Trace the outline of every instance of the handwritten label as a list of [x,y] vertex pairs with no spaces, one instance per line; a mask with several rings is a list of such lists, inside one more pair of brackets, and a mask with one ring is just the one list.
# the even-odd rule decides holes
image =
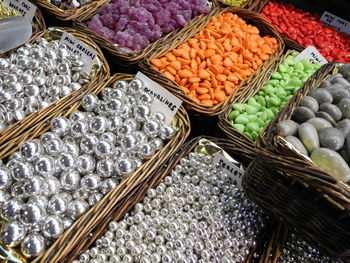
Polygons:
[[335,15],[326,11],[325,11],[322,15],[320,19],[323,23],[341,32],[344,32],[350,35],[350,22]]
[[240,189],[242,189],[242,178],[244,174],[244,171],[230,161],[224,156],[220,153],[219,152],[215,154],[213,160],[213,164],[219,164],[221,168],[221,171],[229,176],[233,181],[236,186]]
[[97,52],[88,46],[83,42],[77,39],[73,36],[70,34],[66,32],[64,32],[61,38],[60,43],[61,44],[65,44],[69,50],[75,54],[79,54],[80,58],[84,63],[84,65],[82,71],[88,73],[90,73],[91,70],[96,58],[97,58]]
[[151,112],[157,112],[155,111],[161,112],[165,115],[166,119],[166,123],[170,123],[177,112],[182,103],[183,102],[167,90],[154,81],[149,78],[141,72],[136,73],[136,77],[142,80],[144,84],[144,91],[149,94],[153,97],[153,102],[151,105]]
[[34,15],[36,11],[36,6],[26,0],[4,0],[4,3],[18,12],[24,17],[27,21],[32,22]]
[[320,53],[316,48],[312,46],[309,46],[301,52],[295,59],[297,60],[301,60],[308,59],[311,63],[315,64],[316,63],[327,64],[328,62]]

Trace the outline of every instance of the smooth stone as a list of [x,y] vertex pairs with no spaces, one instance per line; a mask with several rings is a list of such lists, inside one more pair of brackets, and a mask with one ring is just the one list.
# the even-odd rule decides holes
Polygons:
[[306,122],[312,124],[316,129],[318,131],[323,128],[332,127],[331,123],[330,123],[326,120],[322,118],[318,117],[315,117],[310,119]]
[[338,104],[338,108],[341,110],[342,114],[342,118],[350,118],[350,99],[348,98],[344,98],[340,100]]
[[319,131],[319,135],[320,145],[323,147],[325,147],[333,150],[336,151],[340,150],[343,146],[344,144],[345,138],[342,132],[337,129],[333,127],[327,127],[329,128],[324,128],[320,130]]
[[286,139],[285,140],[292,144],[295,148],[296,150],[305,155],[308,156],[308,152],[304,145],[303,144],[297,137],[293,136],[288,136],[284,138]]
[[340,109],[335,105],[330,103],[323,103],[322,105],[321,103],[319,110],[328,113],[335,121],[339,121],[342,117],[342,113]]
[[296,134],[298,130],[299,124],[292,120],[283,120],[285,121],[280,121],[276,126],[276,134],[282,136],[289,136],[294,135]]
[[312,118],[315,117],[315,113],[310,109],[306,107],[302,106],[297,108],[296,108],[294,112],[293,111],[292,119],[298,123],[303,123]]
[[343,77],[347,79],[350,78],[350,64],[344,64],[339,68],[338,72],[341,74],[342,74]]
[[343,87],[350,86],[350,84],[347,80],[343,78],[343,76],[339,77],[337,77],[333,79],[332,84],[339,84],[343,86]]
[[319,84],[318,88],[327,88],[331,86],[332,85],[330,81],[329,80],[325,80]]
[[300,106],[302,106],[306,107],[310,109],[315,113],[318,112],[319,108],[319,105],[316,99],[310,96],[305,96],[302,100],[300,104]]
[[313,90],[311,90],[308,94],[308,96],[310,96],[316,99],[320,105],[321,104],[327,102],[332,103],[333,99],[332,95],[331,94],[327,89],[321,88],[317,88]]
[[339,180],[344,182],[348,182],[350,179],[350,169],[348,165],[342,157],[341,155],[334,151],[330,149],[326,148],[319,148],[317,149],[316,149],[312,152],[310,157],[316,165],[317,165],[323,170],[327,172]]
[[314,126],[309,123],[304,123],[299,126],[298,133],[300,139],[310,154],[314,149],[321,147],[320,146],[320,144],[318,134]]
[[342,147],[344,148],[340,149],[338,153],[341,155],[344,160],[348,163],[350,162],[350,156],[347,150],[347,147]]
[[350,98],[350,92],[347,90],[343,88],[339,88],[341,89],[330,89],[329,91],[333,97],[333,103],[338,103],[341,99],[346,98]]
[[342,132],[345,137],[349,135],[350,133],[350,120],[348,119],[344,119],[340,121],[339,121],[335,127],[341,132]]
[[321,111],[320,111],[315,114],[316,116],[317,117],[322,118],[326,120],[334,127],[336,126],[336,122],[333,118],[332,116],[325,112]]

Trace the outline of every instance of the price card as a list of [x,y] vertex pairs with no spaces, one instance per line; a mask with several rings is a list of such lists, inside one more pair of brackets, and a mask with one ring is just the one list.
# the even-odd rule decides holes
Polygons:
[[295,59],[297,60],[301,60],[308,59],[310,62],[315,64],[316,63],[327,64],[328,62],[320,53],[315,47],[311,46],[309,46],[300,53]]
[[329,12],[325,11],[322,15],[320,19],[323,23],[339,31],[344,32],[350,35],[350,22],[335,15]]
[[96,58],[97,58],[98,53],[83,42],[77,39],[72,35],[66,32],[64,32],[61,38],[60,43],[60,44],[64,44],[68,46],[66,47],[75,54],[79,54],[80,58],[84,63],[83,69],[82,70],[83,72],[90,73],[91,70]]
[[36,11],[36,6],[26,0],[4,0],[4,3],[15,10],[19,12],[27,21],[32,22],[34,15]]
[[244,174],[244,171],[236,165],[229,160],[223,155],[219,152],[215,154],[213,160],[213,164],[219,164],[222,172],[228,174],[235,184],[240,189],[242,189],[242,178]]
[[167,124],[171,123],[173,118],[177,112],[182,103],[183,102],[167,90],[154,81],[149,78],[141,72],[136,73],[136,77],[142,80],[144,84],[144,91],[149,94],[153,97],[153,102],[151,106],[151,112],[157,112],[155,111],[161,112],[165,115]]

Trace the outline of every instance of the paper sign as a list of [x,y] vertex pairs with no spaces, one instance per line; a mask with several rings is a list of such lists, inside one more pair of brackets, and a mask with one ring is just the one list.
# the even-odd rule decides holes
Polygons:
[[171,123],[173,118],[177,112],[182,103],[183,102],[167,90],[154,81],[149,78],[141,72],[136,73],[136,77],[142,80],[144,84],[144,91],[149,94],[153,97],[153,102],[151,105],[151,112],[161,112],[165,115],[167,124]]
[[319,52],[315,47],[311,46],[309,46],[300,53],[295,59],[297,60],[301,60],[308,59],[311,63],[315,64],[316,63],[327,64],[328,62]]
[[32,22],[34,15],[36,11],[36,6],[26,0],[4,0],[4,3],[18,12],[24,17],[27,21]]
[[213,164],[219,164],[221,168],[221,171],[229,176],[233,181],[236,186],[240,189],[242,189],[242,178],[245,172],[236,165],[230,161],[224,156],[220,153],[219,152],[215,154],[213,160]]
[[79,54],[80,58],[84,63],[84,65],[82,71],[88,73],[90,73],[91,70],[96,58],[97,58],[97,52],[88,46],[83,42],[77,39],[72,35],[66,32],[64,32],[61,38],[60,43],[61,44],[65,44],[69,50],[75,54]]
[[344,32],[350,35],[350,22],[335,15],[326,11],[322,14],[322,15],[320,20],[325,24],[341,32]]

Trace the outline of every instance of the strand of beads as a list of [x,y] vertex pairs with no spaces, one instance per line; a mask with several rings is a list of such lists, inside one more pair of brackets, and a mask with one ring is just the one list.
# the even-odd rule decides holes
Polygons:
[[172,137],[176,132],[174,127],[164,123],[165,117],[161,112],[152,113],[150,109],[152,97],[143,91],[143,84],[141,80],[135,79],[128,83],[124,81],[116,81],[112,87],[106,87],[102,93],[102,100],[95,95],[90,94],[85,96],[82,101],[85,111],[75,111],[69,118],[57,117],[51,123],[51,131],[43,134],[39,139],[27,141],[20,146],[19,151],[13,154],[10,161],[5,164],[0,164],[0,216],[5,220],[4,225],[0,232],[0,241],[8,247],[15,247],[20,245],[23,253],[27,257],[39,255],[76,220],[105,195],[119,184],[124,177],[133,173],[144,161],[154,156],[157,151],[163,147],[164,142]]
[[111,222],[108,230],[103,237],[97,240],[95,246],[83,253],[74,263],[130,262],[151,263],[167,262],[178,263],[227,263],[242,262],[249,252],[250,248],[255,245],[256,236],[264,225],[266,217],[260,209],[248,200],[244,193],[235,186],[232,180],[227,174],[220,172],[218,165],[212,165],[212,157],[201,154],[191,153],[187,157],[183,158],[170,174],[164,178],[156,188],[148,190],[147,195],[142,202],[137,204],[133,212],[125,215],[124,219],[119,222]]
[[0,130],[24,118],[34,112],[44,107],[78,89],[90,82],[88,74],[82,71],[85,62],[80,60],[78,55],[73,54],[65,45],[60,45],[58,41],[48,41],[43,38],[38,38],[34,44],[27,43],[5,58],[0,58]]

